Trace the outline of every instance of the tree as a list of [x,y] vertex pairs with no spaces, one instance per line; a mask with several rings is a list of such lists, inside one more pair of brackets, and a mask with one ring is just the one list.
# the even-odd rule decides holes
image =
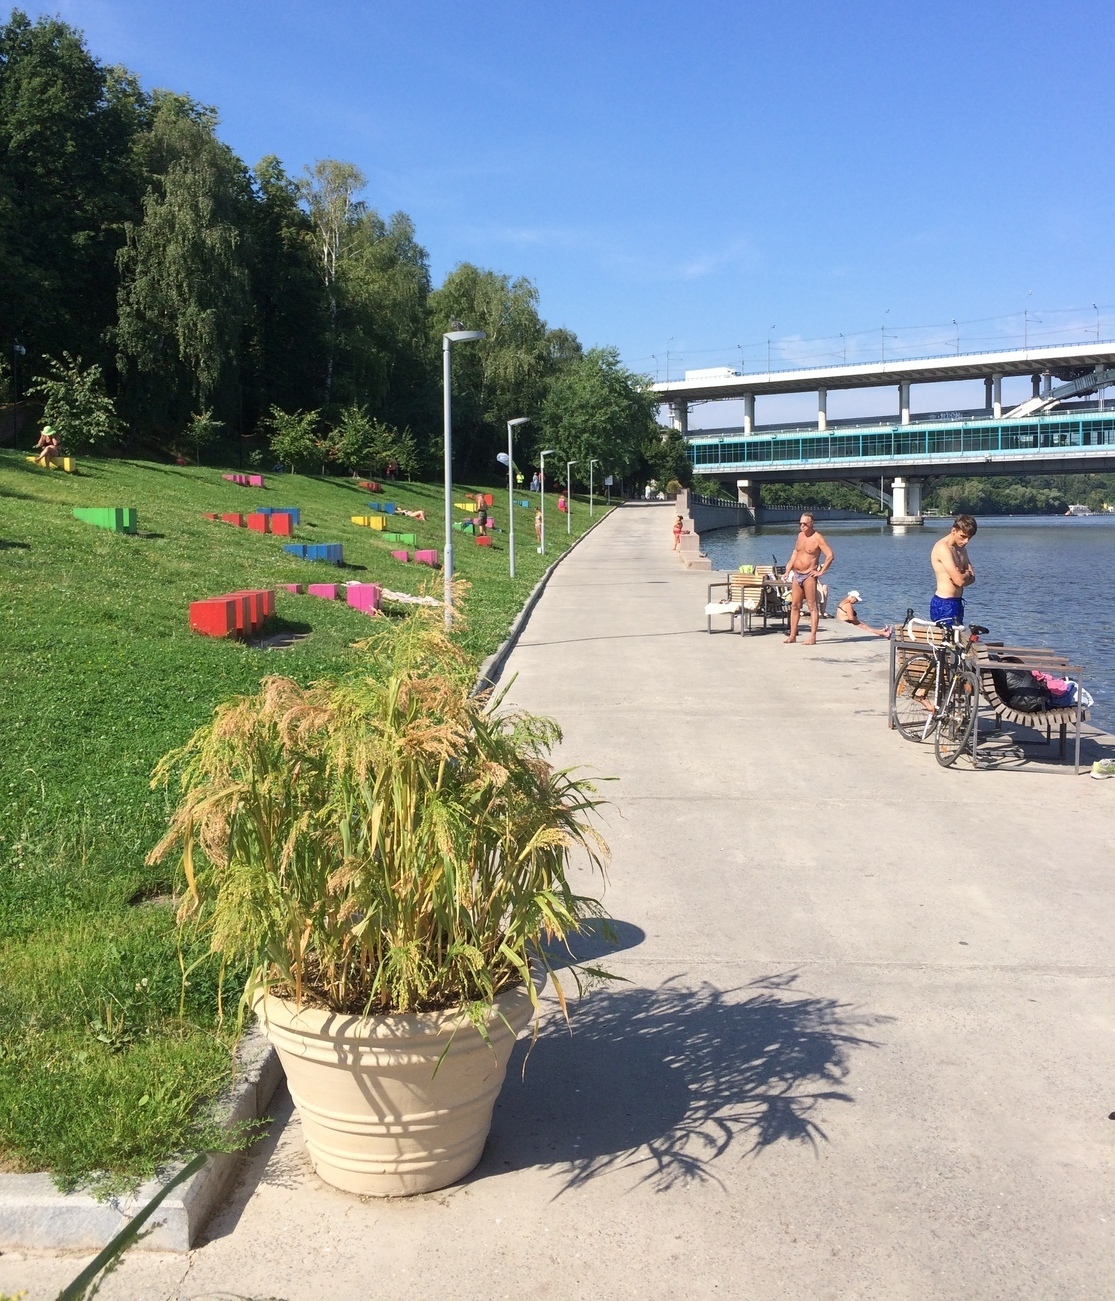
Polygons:
[[365,408],[354,404],[344,409],[335,432],[336,459],[353,473],[382,474],[390,461],[395,461],[405,478],[413,478],[421,467],[414,438],[409,430],[402,431],[370,417]]
[[120,438],[122,428],[113,403],[105,391],[102,371],[99,365],[83,366],[82,360],[64,352],[62,361],[47,359],[48,374],[39,380],[29,391],[44,397],[44,422],[55,429],[64,448],[75,451],[90,448],[101,449]]
[[518,416],[536,417],[556,375],[579,353],[579,345],[569,331],[550,331],[538,313],[538,289],[527,279],[510,277],[463,262],[450,273],[441,287],[430,296],[431,342],[440,347],[440,337],[454,319],[461,321],[469,328],[486,331],[485,341],[456,350],[453,361],[454,449],[463,468],[475,470],[489,469],[505,439],[505,420]]
[[217,440],[224,426],[223,422],[214,419],[211,408],[192,414],[183,436],[184,440],[190,444],[194,450],[196,463],[200,466],[202,450]]
[[116,280],[115,256],[122,240],[123,222],[137,219],[143,184],[132,148],[135,135],[149,125],[150,101],[126,71],[106,68],[89,54],[79,31],[54,18],[38,18],[33,24],[26,14],[16,9],[0,27],[0,281],[4,311],[0,312],[0,352],[9,356],[16,339],[28,347],[27,364],[35,374],[40,357],[68,350],[104,365],[112,360],[105,338],[115,318]]
[[251,193],[244,165],[214,136],[215,112],[164,91],[156,96],[156,116],[151,132],[139,144],[153,177],[143,200],[143,221],[125,225],[126,241],[117,258],[121,274],[117,339],[121,370],[131,378],[131,413],[136,422],[156,429],[182,425],[187,411],[216,402],[232,411],[249,283],[240,228]]
[[287,413],[277,407],[272,407],[264,424],[270,432],[269,442],[272,451],[279,461],[293,468],[304,467],[314,463],[319,456],[318,430],[321,411]]
[[339,307],[337,282],[339,269],[345,249],[346,238],[351,222],[364,212],[363,205],[354,199],[355,194],[365,187],[366,179],[362,172],[352,164],[326,158],[306,167],[299,189],[316,233],[319,268],[326,291],[329,322],[329,339],[326,364],[325,389],[325,404],[331,402]]
[[[653,451],[665,433],[655,422],[656,398],[649,389],[647,380],[622,367],[616,347],[592,348],[555,379],[542,407],[541,426],[546,443],[557,449],[560,459],[575,460],[586,478],[589,458],[598,458],[604,473],[630,474],[638,468],[648,449]],[[669,472],[654,477],[681,477],[672,452],[662,457],[662,470],[669,464]]]

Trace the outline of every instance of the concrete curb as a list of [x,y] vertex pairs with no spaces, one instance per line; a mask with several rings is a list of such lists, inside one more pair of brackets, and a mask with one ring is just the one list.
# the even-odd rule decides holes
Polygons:
[[[0,1174],[0,1249],[98,1250],[105,1246],[184,1164],[179,1161],[164,1177],[144,1183],[133,1196],[99,1201],[85,1192],[63,1193],[58,1190],[49,1174]],[[132,1250],[187,1252],[223,1198],[236,1171],[238,1157],[234,1154],[214,1154],[201,1169],[168,1197],[155,1213],[154,1228],[133,1244]],[[261,1117],[284,1076],[276,1053],[255,1026],[245,1034],[237,1048],[237,1076],[229,1091],[215,1104],[227,1127]]]
[[485,660],[480,667],[473,694],[494,688],[498,682],[506,663],[554,571],[614,510],[621,509],[630,503],[621,503],[610,508],[563,552],[545,571],[533,589],[512,624],[507,637],[492,655]]

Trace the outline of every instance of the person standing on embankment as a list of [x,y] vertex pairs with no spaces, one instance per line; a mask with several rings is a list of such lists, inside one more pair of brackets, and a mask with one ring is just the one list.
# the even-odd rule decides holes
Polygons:
[[936,542],[931,551],[931,562],[936,578],[936,590],[930,604],[930,619],[954,625],[964,624],[964,591],[977,580],[967,552],[967,544],[977,531],[976,521],[971,515],[961,514],[956,516],[949,534]]
[[[820,610],[817,587],[818,579],[833,565],[834,553],[821,534],[814,529],[813,515],[804,511],[799,520],[799,533],[783,578],[791,582],[791,601],[789,635],[783,640],[788,643],[796,642],[803,597],[808,600],[810,609],[811,631],[804,644],[813,645],[816,641]],[[823,562],[818,565],[818,559],[823,556]]]

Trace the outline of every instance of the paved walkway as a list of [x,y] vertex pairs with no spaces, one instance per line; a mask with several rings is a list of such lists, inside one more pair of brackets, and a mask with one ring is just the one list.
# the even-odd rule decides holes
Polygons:
[[[280,1123],[246,1168],[239,1192],[189,1260],[134,1252],[103,1287],[102,1298],[312,1297],[753,1298],[1109,1298],[1115,1291],[1112,1189],[1115,1093],[1112,1040],[1114,782],[1093,782],[1050,767],[950,772],[884,727],[886,644],[827,622],[817,647],[783,646],[780,636],[706,636],[702,614],[707,576],[685,572],[669,551],[669,508],[617,511],[560,565],[510,661],[512,703],[555,715],[566,731],[561,761],[615,776],[607,830],[615,854],[607,900],[626,946],[609,964],[629,982],[595,992],[577,1009],[572,1037],[551,1019],[521,1078],[514,1064],[482,1165],[466,1184],[428,1197],[388,1203],[354,1199],[319,1184],[299,1150],[296,1124]],[[29,1301],[52,1297],[75,1263],[7,1256],[0,1260],[0,1289],[29,1287]]]

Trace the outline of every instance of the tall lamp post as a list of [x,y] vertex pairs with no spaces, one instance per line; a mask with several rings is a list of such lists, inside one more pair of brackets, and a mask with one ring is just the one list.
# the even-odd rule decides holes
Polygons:
[[567,461],[567,481],[566,504],[567,534],[571,533],[571,475],[570,473],[572,465],[579,463],[575,460]]
[[544,512],[545,498],[545,459],[547,455],[553,455],[556,449],[545,449],[540,452],[540,499],[541,523],[541,552],[545,555],[545,516]]
[[511,579],[515,577],[514,515],[513,449],[513,429],[530,421],[526,416],[507,421],[507,430],[508,442],[506,455],[508,475],[509,511],[509,575]]
[[592,458],[589,463],[590,471],[590,518],[592,518],[594,513],[593,498],[593,468],[595,464],[600,463],[599,458]]
[[451,344],[461,342],[482,340],[487,336],[483,331],[456,329],[443,334],[443,401],[444,423],[444,489],[445,535],[443,564],[444,584],[444,612],[445,626],[448,630],[452,625],[453,608],[452,459],[451,380]]

